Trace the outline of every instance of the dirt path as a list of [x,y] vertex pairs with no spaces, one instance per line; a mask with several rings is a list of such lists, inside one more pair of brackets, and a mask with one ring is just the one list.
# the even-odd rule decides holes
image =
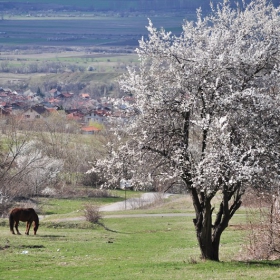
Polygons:
[[101,207],[98,209],[102,212],[120,211],[127,210],[131,210],[141,208],[148,205],[155,203],[158,201],[165,199],[171,196],[173,194],[167,194],[169,193],[164,194],[160,193],[145,193],[139,198],[131,198],[121,202],[112,203],[112,204]]
[[[157,202],[172,196],[172,194],[152,193],[144,193],[141,197],[137,198],[132,198],[125,200],[127,201],[118,202],[103,206],[98,209],[102,212],[115,212],[120,211],[137,209]],[[103,218],[123,218],[127,217],[128,218],[132,217],[136,218],[145,217],[182,217],[193,216],[193,214],[183,213],[174,213],[152,214],[146,214],[110,214],[102,215]],[[85,220],[85,216],[75,217],[59,219],[52,220],[56,222],[67,221],[80,221]],[[43,215],[40,219],[44,219]]]

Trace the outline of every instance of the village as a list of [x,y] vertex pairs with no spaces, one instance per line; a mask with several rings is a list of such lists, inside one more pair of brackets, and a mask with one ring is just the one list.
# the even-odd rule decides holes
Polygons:
[[58,111],[64,112],[67,120],[75,121],[79,124],[81,134],[94,134],[100,131],[105,127],[114,124],[122,125],[127,123],[132,120],[135,115],[135,110],[134,106],[135,101],[133,97],[129,96],[125,96],[122,98],[114,98],[106,96],[94,99],[87,93],[82,93],[76,94],[72,92],[64,92],[57,89],[52,89],[47,92],[42,93],[39,88],[37,92],[32,92],[30,89],[25,91],[18,91],[7,89],[0,87],[0,116],[6,119],[13,116],[16,116],[24,122],[32,121],[42,119],[42,120],[46,119],[52,114]]

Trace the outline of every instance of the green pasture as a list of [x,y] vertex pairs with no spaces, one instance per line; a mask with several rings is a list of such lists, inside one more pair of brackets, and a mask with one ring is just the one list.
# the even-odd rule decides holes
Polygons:
[[[25,54],[13,52],[2,52],[0,59],[0,69],[4,69],[4,67],[9,70],[11,77],[13,73],[15,78],[19,76],[16,69],[23,69],[29,66],[33,69],[45,69],[54,65],[60,65],[61,69],[71,69],[74,67],[82,67],[85,71],[74,71],[76,75],[85,77],[95,75],[95,73],[100,73],[104,74],[109,73],[113,74],[117,73],[124,72],[127,65],[135,65],[139,63],[137,55],[134,53],[129,53],[125,54],[121,53],[95,53],[93,52],[89,54],[84,51],[78,52],[65,51],[63,52],[50,53],[42,51],[42,53],[35,54],[33,53],[27,53]],[[87,71],[88,67],[92,67],[93,71]],[[34,74],[30,73],[32,79]],[[72,76],[70,82],[74,81]],[[90,78],[89,82],[95,80]],[[57,72],[55,76],[60,75]],[[66,74],[69,75],[69,70]],[[100,76],[97,80],[100,81]]]
[[[12,235],[9,231],[7,219],[0,219],[0,249],[1,253],[0,272],[0,279],[69,279],[117,279],[157,280],[170,279],[261,279],[279,279],[279,273],[280,261],[270,261],[248,262],[240,260],[246,236],[246,231],[238,226],[245,221],[245,215],[236,215],[222,236],[220,254],[221,262],[202,261],[199,257],[199,250],[192,221],[193,213],[189,207],[190,200],[186,197],[175,196],[175,199],[170,199],[161,204],[153,206],[154,212],[161,213],[168,209],[170,213],[177,211],[176,204],[181,211],[186,206],[186,216],[156,216],[134,217],[124,215],[117,218],[104,213],[102,221],[109,230],[105,230],[102,226],[94,225],[82,220],[72,220],[58,221],[57,217],[63,217],[65,213],[81,207],[84,202],[88,203],[87,199],[58,200],[52,199],[44,202],[45,211],[55,213],[40,221],[40,227],[36,236]],[[152,209],[141,209],[130,213],[148,213]],[[96,203],[105,204],[110,201],[102,199]],[[24,233],[24,226],[22,222],[19,229]],[[124,192],[118,192],[120,200]],[[127,192],[129,196],[134,194]]]
[[[122,201],[126,198],[128,199],[132,197],[140,197],[142,193],[140,192],[127,191],[117,190],[108,191],[108,197],[90,197],[68,198],[48,198],[40,197],[36,199],[37,205],[38,205],[39,213],[40,214],[45,216],[54,217],[53,215],[65,215],[75,217],[83,216],[83,209],[86,204],[91,204],[98,207],[116,202]],[[84,191],[86,194],[87,190],[85,187]],[[90,190],[90,188],[87,189]]]
[[[85,55],[81,54],[80,56],[71,55],[70,52],[68,57],[64,56],[60,56],[59,53],[55,55],[57,56],[49,59],[51,61],[56,61],[72,63],[96,63],[94,62],[103,63],[120,63],[118,62],[127,63],[133,63],[131,62],[137,63],[138,61],[138,56],[135,54],[125,54],[127,55],[119,54],[107,54],[109,53],[103,54],[96,54],[94,53],[90,55]],[[45,60],[45,58],[40,58],[39,61]]]
[[84,205],[89,204],[93,204],[97,206],[98,206],[115,202],[121,201],[124,199],[120,197],[108,197],[110,198],[97,199],[91,198],[59,199],[42,199],[44,198],[39,199],[39,204],[40,210],[43,215],[48,215],[59,214],[57,215],[65,214],[77,216],[79,216],[83,215],[83,213]]
[[[125,65],[133,65],[138,64],[138,57],[134,54],[125,54],[127,55],[119,54],[105,54],[101,55],[95,54],[84,56],[82,53],[81,56],[73,56],[69,53],[68,57],[63,56],[59,56],[59,53],[56,57],[48,58],[43,58],[31,60],[29,58],[29,63],[38,63],[53,62],[58,62],[63,63],[67,68],[67,65],[76,65],[86,67],[90,66],[94,68],[93,72],[113,73],[118,72],[118,68]],[[122,68],[122,73],[124,70]]]
[[[86,204],[90,204],[98,207],[112,203],[122,201],[131,198],[139,198],[144,193],[140,192],[118,190],[112,190],[108,192],[110,196],[106,197],[91,197],[69,198],[60,199],[56,198],[48,198],[40,197],[36,199],[38,208],[39,214],[43,216],[45,220],[51,220],[54,218],[75,217],[79,217],[83,216],[83,210]],[[138,214],[136,215],[147,214],[170,213],[186,213],[190,215],[194,214],[190,198],[186,196],[178,196],[163,200],[160,196],[151,207],[138,205],[135,202],[135,209],[118,211],[118,214],[125,215]],[[116,212],[108,212],[105,214],[116,214]],[[84,191],[86,194],[86,187]]]

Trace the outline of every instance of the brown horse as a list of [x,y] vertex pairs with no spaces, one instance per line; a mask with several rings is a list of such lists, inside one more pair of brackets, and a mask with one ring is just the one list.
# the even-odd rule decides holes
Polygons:
[[29,232],[31,225],[33,222],[34,220],[34,234],[35,236],[39,226],[39,220],[38,216],[33,208],[15,208],[10,212],[9,219],[10,231],[14,234],[15,234],[14,229],[14,225],[18,235],[19,234],[20,234],[18,227],[19,221],[27,222],[26,225],[26,230],[25,234],[29,236]]

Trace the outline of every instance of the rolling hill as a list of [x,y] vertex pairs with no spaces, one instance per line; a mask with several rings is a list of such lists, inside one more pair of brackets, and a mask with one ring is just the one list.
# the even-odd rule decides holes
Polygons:
[[[116,11],[120,12],[125,11],[134,11],[143,12],[152,10],[157,11],[179,11],[183,9],[195,11],[198,7],[202,7],[204,11],[209,9],[210,0],[78,0],[28,0],[30,1],[22,0],[15,0],[11,1],[0,1],[0,11],[10,10],[31,11],[42,10],[65,11],[69,10],[82,11]],[[272,1],[275,5],[279,5],[279,0],[274,0]],[[211,0],[215,4],[222,1],[219,0]],[[236,1],[232,0],[233,5]],[[245,1],[249,3],[249,0]]]

